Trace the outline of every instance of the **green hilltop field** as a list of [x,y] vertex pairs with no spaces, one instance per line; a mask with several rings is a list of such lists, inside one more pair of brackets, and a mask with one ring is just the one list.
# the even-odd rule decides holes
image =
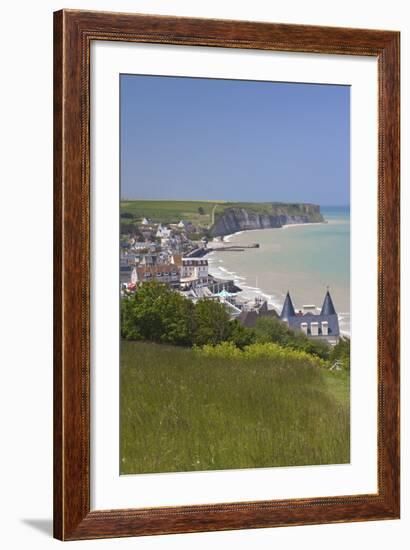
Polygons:
[[[135,224],[140,222],[142,218],[149,218],[155,223],[162,223],[166,224],[177,223],[181,220],[188,221],[198,227],[209,228],[214,224],[216,219],[229,209],[244,209],[250,213],[267,214],[275,216],[296,216],[304,213],[305,208],[311,209],[312,205],[307,205],[299,203],[255,202],[232,202],[215,200],[211,201],[175,201],[153,200],[122,200],[120,206],[121,219],[125,222]],[[321,221],[321,213],[309,211],[310,221]]]
[[324,368],[310,366],[302,359],[273,360],[265,358],[246,359],[209,357],[199,354],[192,349],[145,342],[121,341],[121,468],[121,474],[265,467],[347,463],[350,459],[349,372],[332,372]]
[[181,220],[189,221],[196,225],[209,226],[213,223],[212,214],[220,207],[225,207],[224,201],[171,201],[149,200],[132,200],[128,201],[121,201],[120,210],[121,214],[132,214],[134,221],[139,221],[144,217],[149,218],[156,223],[177,223]]

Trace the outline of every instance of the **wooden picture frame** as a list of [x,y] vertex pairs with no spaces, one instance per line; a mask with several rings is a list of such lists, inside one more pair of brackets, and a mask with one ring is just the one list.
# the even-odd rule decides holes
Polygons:
[[[399,447],[399,91],[399,32],[233,21],[196,19],[142,15],[64,10],[54,13],[54,537],[64,540],[71,540],[142,535],[374,520],[398,518],[400,506]],[[90,46],[93,40],[157,43],[166,44],[366,56],[378,58],[379,153],[378,166],[378,493],[296,499],[140,509],[90,511],[90,207],[90,149],[89,145],[90,99]]]

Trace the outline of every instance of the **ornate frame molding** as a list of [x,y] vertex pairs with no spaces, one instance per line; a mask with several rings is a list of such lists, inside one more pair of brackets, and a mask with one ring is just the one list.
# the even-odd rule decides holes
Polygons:
[[[54,537],[66,540],[265,527],[399,518],[400,505],[399,444],[399,248],[400,244],[399,177],[399,48],[400,36],[398,32],[234,21],[198,19],[115,13],[62,10],[54,15]],[[90,47],[92,40],[139,42],[349,55],[373,56],[378,59],[379,110],[378,225],[378,494],[301,499],[125,510],[91,511],[89,479],[90,461],[90,407],[89,264],[90,190],[89,101]]]

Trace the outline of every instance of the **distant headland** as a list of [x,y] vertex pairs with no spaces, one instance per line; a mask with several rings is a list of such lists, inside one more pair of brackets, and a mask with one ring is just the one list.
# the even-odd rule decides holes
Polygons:
[[279,228],[285,225],[307,223],[320,223],[325,221],[320,211],[320,206],[311,204],[301,203],[295,203],[291,204],[283,203],[230,203],[225,205],[225,208],[216,213],[214,223],[210,229],[211,236],[225,236],[240,231],[256,229],[275,228]]

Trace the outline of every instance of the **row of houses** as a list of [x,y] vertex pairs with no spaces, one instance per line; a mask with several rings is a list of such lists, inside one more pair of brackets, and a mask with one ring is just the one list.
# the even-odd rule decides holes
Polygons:
[[174,287],[207,283],[209,277],[208,268],[208,260],[204,258],[187,258],[177,254],[171,255],[171,261],[166,263],[152,263],[149,261],[142,262],[132,268],[130,279],[131,285],[135,285],[142,282],[155,281],[166,283]]
[[[189,227],[193,223],[184,220],[180,220],[178,223],[174,224],[170,224],[171,227],[175,227],[181,229],[185,229]],[[140,223],[142,227],[154,227],[157,225],[149,218],[143,217]],[[161,227],[162,227],[162,224],[157,224]]]
[[[198,266],[191,266],[185,269],[184,262],[180,259],[199,245],[191,241],[186,230],[191,225],[182,220],[175,224],[164,225],[160,223],[155,223],[148,218],[144,218],[137,224],[127,225],[125,229],[131,233],[121,235],[120,254],[120,282],[122,291],[141,282],[155,280],[178,286],[180,281],[190,277],[194,278]],[[207,265],[201,265],[201,278],[207,275]]]

